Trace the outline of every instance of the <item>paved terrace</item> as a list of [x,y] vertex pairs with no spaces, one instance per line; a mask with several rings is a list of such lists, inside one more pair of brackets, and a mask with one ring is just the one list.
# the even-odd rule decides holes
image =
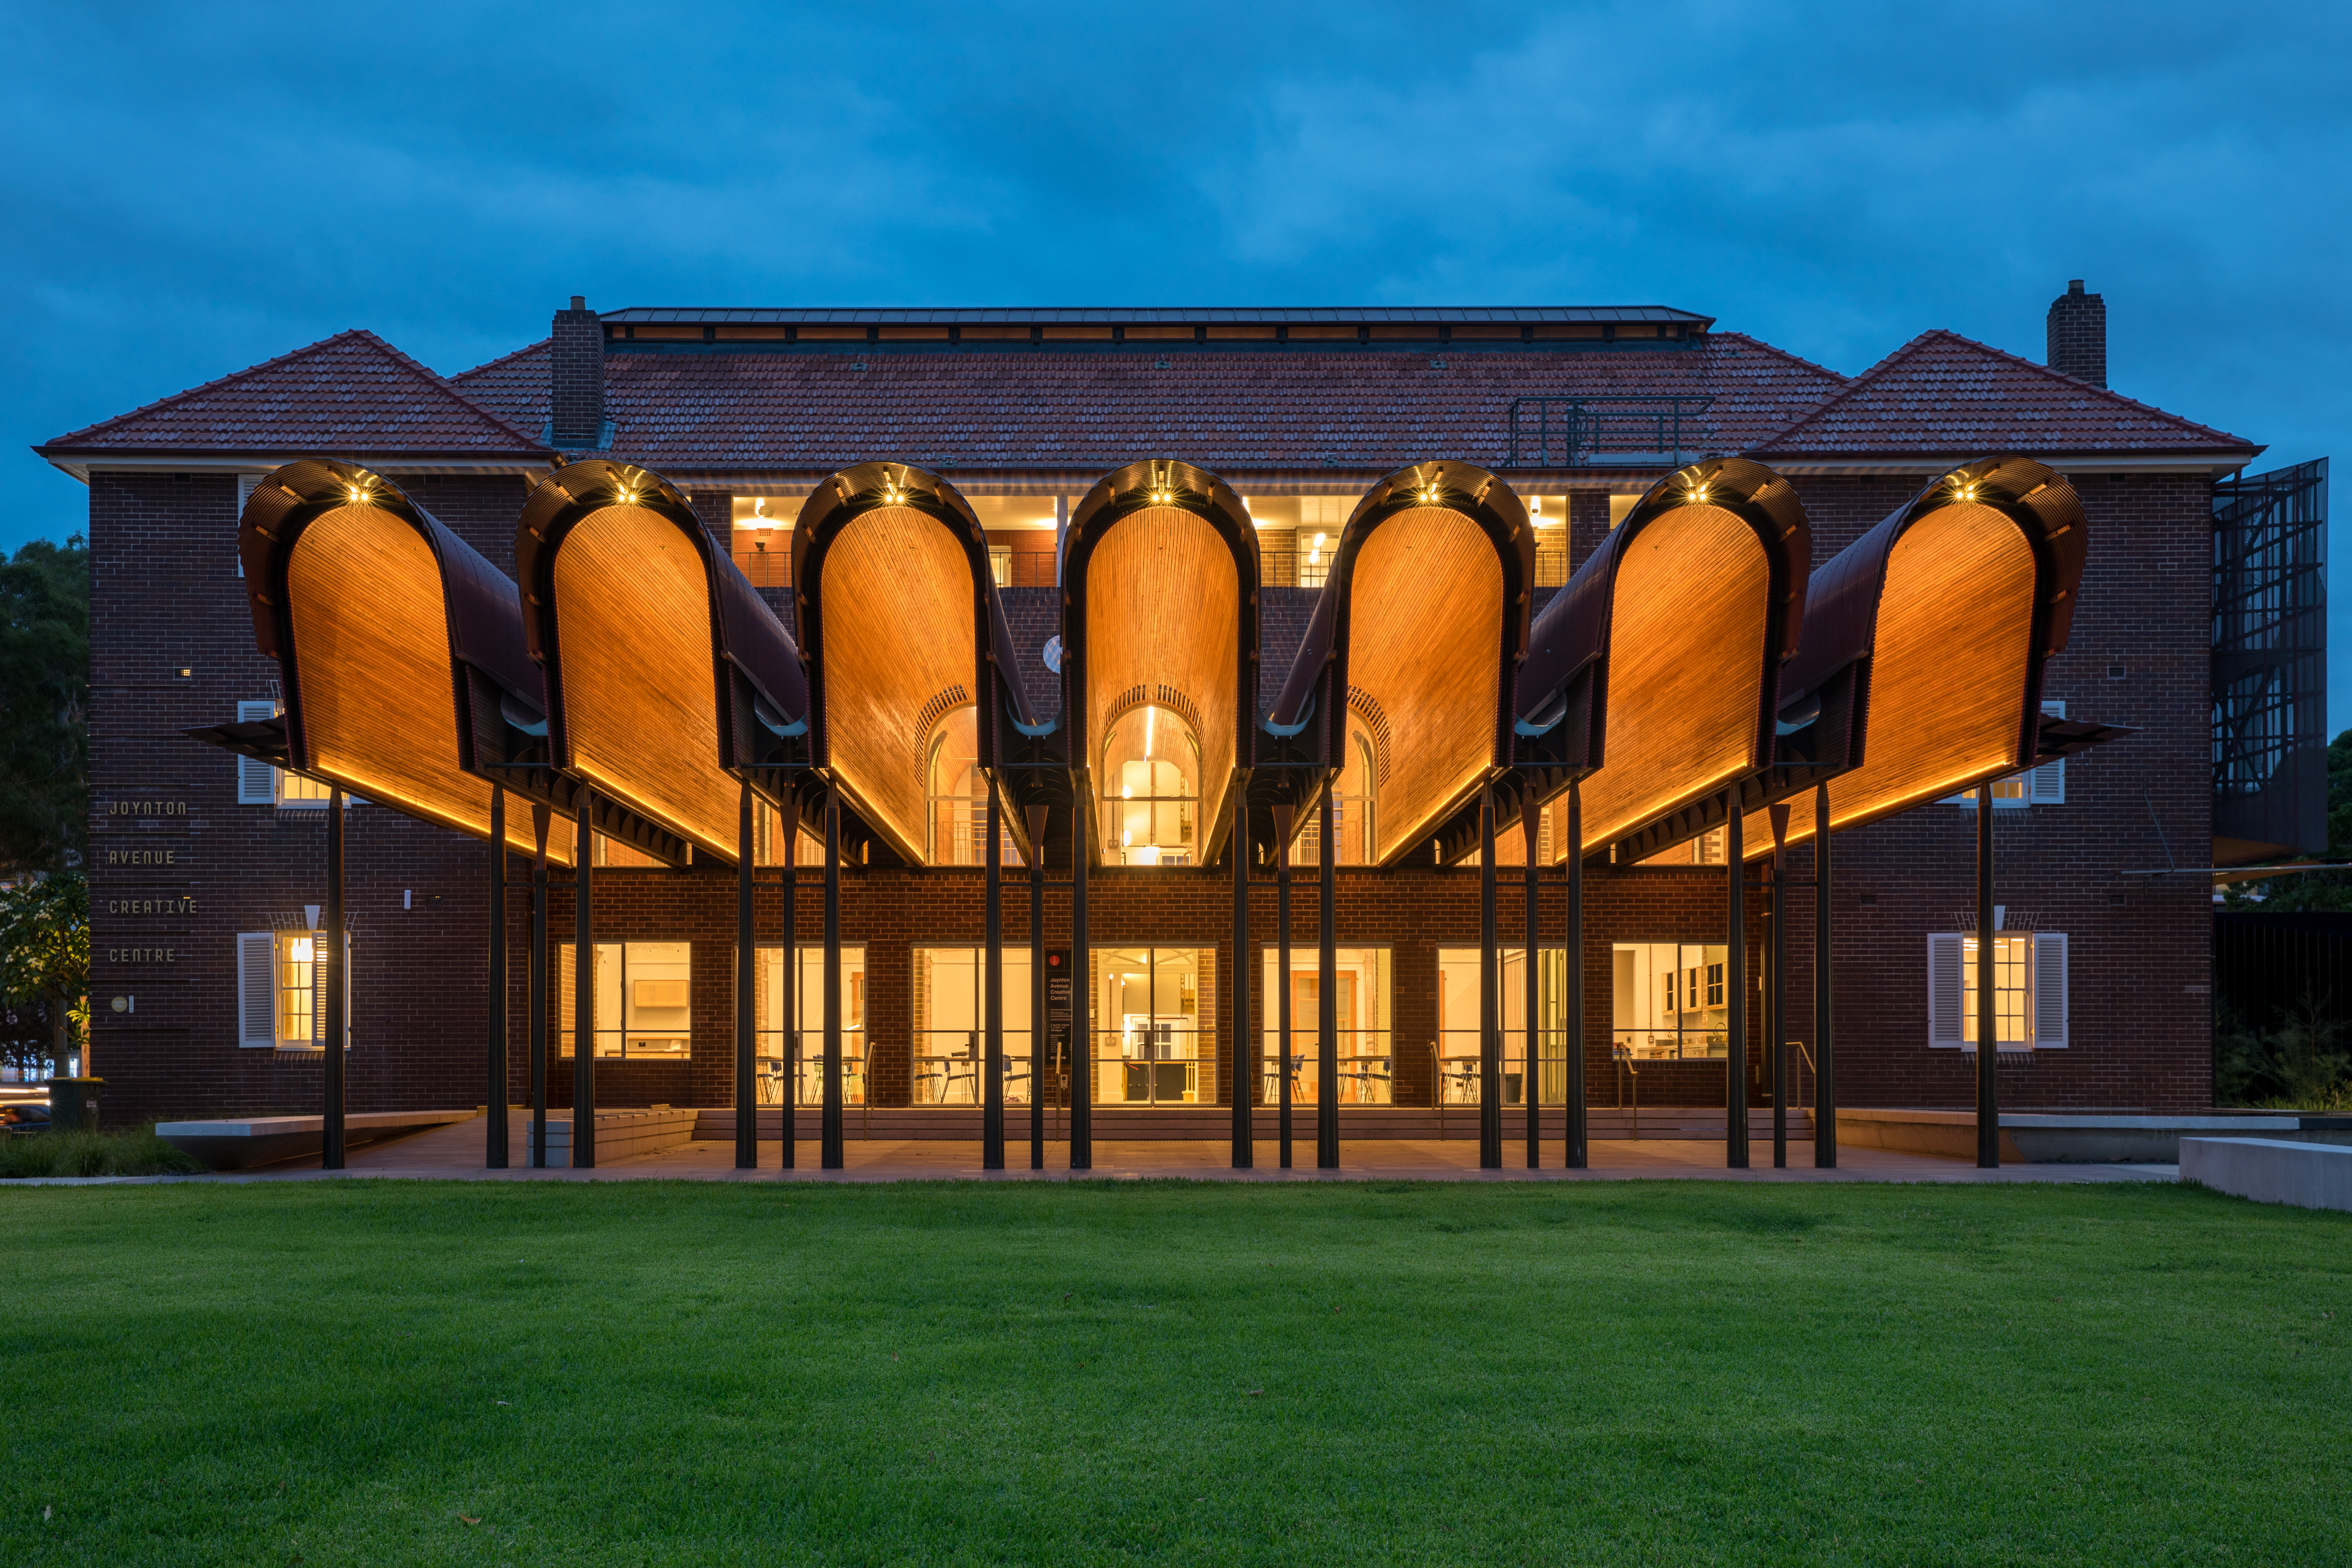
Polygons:
[[[757,1171],[736,1171],[731,1141],[696,1141],[575,1173],[567,1169],[489,1171],[483,1168],[484,1131],[479,1118],[350,1150],[344,1176],[526,1181],[612,1181],[654,1179],[786,1182],[875,1182],[941,1179],[1003,1181],[1171,1178],[1232,1181],[1423,1180],[1549,1181],[1679,1179],[1750,1182],[2063,1183],[2178,1180],[2177,1164],[2018,1164],[1986,1172],[1967,1162],[1872,1148],[1841,1149],[1838,1170],[1816,1170],[1811,1142],[1790,1141],[1787,1170],[1771,1169],[1769,1138],[1752,1147],[1753,1169],[1727,1171],[1720,1142],[1688,1140],[1595,1141],[1588,1170],[1561,1170],[1559,1143],[1548,1141],[1544,1170],[1524,1169],[1524,1144],[1506,1143],[1504,1170],[1480,1171],[1475,1139],[1343,1141],[1337,1172],[1315,1170],[1312,1133],[1293,1145],[1297,1169],[1279,1170],[1277,1143],[1259,1142],[1255,1171],[1232,1171],[1227,1142],[1213,1140],[1096,1142],[1093,1171],[1070,1172],[1066,1142],[1048,1142],[1045,1171],[1028,1170],[1028,1139],[1007,1137],[1005,1172],[983,1172],[979,1142],[847,1138],[844,1171],[822,1172],[815,1141],[797,1142],[795,1169],[779,1170],[780,1144],[761,1142]],[[310,1156],[257,1170],[185,1178],[116,1178],[121,1180],[270,1181],[332,1178]],[[509,1143],[519,1165],[527,1156],[528,1114],[513,1116]]]

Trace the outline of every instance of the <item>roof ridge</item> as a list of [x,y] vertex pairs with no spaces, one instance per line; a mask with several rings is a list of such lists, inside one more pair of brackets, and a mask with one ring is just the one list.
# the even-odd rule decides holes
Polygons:
[[1739,331],[1727,331],[1708,333],[1709,346],[1721,342],[1733,342],[1760,349],[1783,360],[1803,367],[1838,382],[1842,387],[1855,379],[1837,371],[1781,348],[1761,338]]
[[453,386],[464,380],[520,358],[525,355],[549,348],[552,342],[551,337],[543,338],[462,371],[457,372],[446,378]]
[[1924,330],[1858,374],[1810,412],[1750,449],[1767,454],[1789,449],[1782,444],[1809,426],[1818,423],[1844,403],[1881,383],[1897,363],[1916,357],[1927,347],[1937,342],[1949,342],[1988,356],[2006,365],[2035,374],[2045,381],[2102,398],[2229,447],[2252,447],[2256,444],[2054,370],[2002,349],[1970,339],[1948,328]]
[[397,368],[422,380],[425,390],[436,393],[530,451],[545,450],[541,444],[370,329],[353,327],[79,429],[43,443],[37,451],[69,450],[167,410],[284,366],[294,364],[343,344],[363,344],[382,353]]

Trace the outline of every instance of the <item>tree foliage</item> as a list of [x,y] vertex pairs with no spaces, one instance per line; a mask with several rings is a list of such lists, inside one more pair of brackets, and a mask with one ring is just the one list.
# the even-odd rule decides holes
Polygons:
[[[2271,912],[2352,911],[2352,871],[2303,873],[2230,885],[2223,889],[2225,907],[2235,910]],[[2327,752],[2328,802],[2328,846],[2324,858],[2330,862],[2352,861],[2352,729],[2336,737]]]
[[53,1028],[53,1059],[61,1065],[87,1025],[86,995],[89,966],[89,904],[87,879],[78,872],[62,872],[0,892],[0,990],[12,1004],[41,1004]]
[[44,540],[28,542],[0,566],[0,875],[66,871],[81,866],[87,847],[89,808],[87,712],[89,658],[89,583],[88,550],[79,534],[61,546]]

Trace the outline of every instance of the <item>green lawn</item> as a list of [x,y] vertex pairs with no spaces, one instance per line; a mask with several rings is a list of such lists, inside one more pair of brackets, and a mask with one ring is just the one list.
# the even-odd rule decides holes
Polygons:
[[2342,1563],[2352,1560],[2352,1216],[2277,1209],[2167,1186],[1930,1187],[1660,1184],[512,1185],[362,1182],[0,1191],[8,1262],[0,1344],[8,1386],[1,1562],[128,1564],[1051,1562],[1871,1563]]

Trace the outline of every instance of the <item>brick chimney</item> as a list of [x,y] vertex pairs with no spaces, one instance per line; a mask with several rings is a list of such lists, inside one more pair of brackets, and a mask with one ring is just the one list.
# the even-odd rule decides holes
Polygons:
[[2050,304],[2046,321],[2047,343],[2046,363],[2053,369],[2100,387],[2107,385],[2105,315],[2103,296],[2085,292],[2083,279],[2069,280],[2067,292]]
[[555,311],[551,330],[551,445],[562,449],[596,449],[604,446],[604,329],[596,313],[586,308],[583,296],[572,296],[569,309]]

